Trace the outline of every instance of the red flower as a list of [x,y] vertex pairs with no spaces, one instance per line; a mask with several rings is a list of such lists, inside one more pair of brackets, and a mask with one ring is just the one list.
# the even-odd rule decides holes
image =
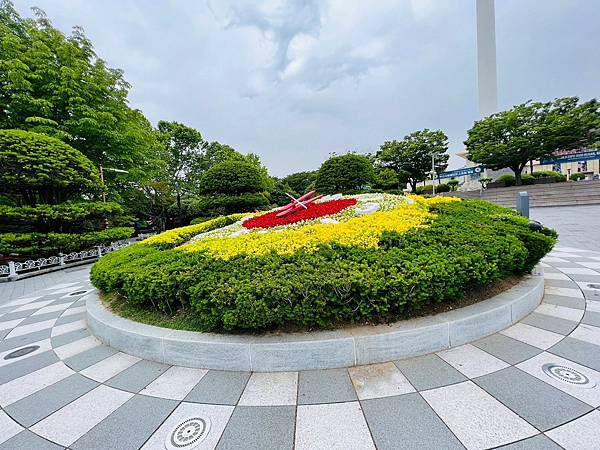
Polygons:
[[310,203],[306,209],[300,208],[288,215],[281,217],[276,217],[282,210],[276,210],[263,215],[246,220],[243,224],[244,227],[249,229],[256,228],[266,228],[295,223],[301,221],[313,219],[337,213],[357,203],[357,199],[352,198],[348,199],[333,200],[320,203]]

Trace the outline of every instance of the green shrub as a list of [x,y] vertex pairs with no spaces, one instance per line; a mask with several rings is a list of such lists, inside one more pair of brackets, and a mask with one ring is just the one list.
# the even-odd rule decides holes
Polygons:
[[320,193],[327,194],[345,193],[364,189],[367,186],[371,186],[376,179],[376,176],[372,161],[368,156],[352,153],[348,153],[343,155],[336,155],[329,158],[322,164],[317,173],[316,182],[316,188]]
[[[433,186],[431,185],[425,185],[427,186],[423,186],[417,187],[417,194],[432,194],[433,192]],[[436,184],[435,189],[436,193],[450,192],[451,191],[451,187],[447,184],[440,183],[442,184]]]
[[508,174],[504,174],[495,179],[494,182],[503,183],[507,184],[505,185],[507,186],[513,186],[515,183],[515,179],[514,175]]
[[531,174],[534,178],[538,179],[539,178],[548,177],[552,178],[557,182],[562,182],[566,181],[566,176],[558,172],[550,171],[537,171],[539,172],[534,172]]
[[527,273],[554,246],[555,234],[548,230],[537,232],[530,230],[527,219],[509,210],[486,202],[473,200],[434,206],[432,210],[437,216],[429,227],[411,230],[403,234],[384,233],[377,249],[324,245],[312,252],[300,251],[292,255],[239,256],[226,261],[212,258],[203,253],[189,253],[176,248],[166,251],[140,243],[107,255],[94,265],[91,272],[92,283],[104,292],[120,294],[125,302],[171,313],[183,307],[195,315],[200,331],[261,331],[290,325],[307,329],[330,328],[340,324],[389,322],[412,315],[433,304],[451,302],[461,298],[469,288],[493,282],[512,274]]
[[571,181],[575,181],[584,180],[586,177],[586,175],[582,173],[575,173],[569,176]]
[[457,188],[460,183],[459,180],[453,179],[452,179],[448,181],[447,184],[450,188],[451,191],[456,191]]
[[100,231],[79,234],[61,233],[10,233],[0,234],[0,255],[4,255],[15,254],[21,256],[33,256],[35,257],[57,255],[59,253],[68,253],[88,249],[101,244],[105,245],[115,241],[126,239],[133,235],[134,229],[130,227],[122,227],[118,228],[112,228]]
[[[238,195],[220,195],[202,196],[187,198],[182,201],[181,209],[176,210],[184,222],[188,222],[199,217],[214,217],[231,214],[239,212],[252,212],[256,210],[262,210],[270,207],[270,200],[267,193],[247,193]],[[174,212],[177,206],[173,206]]]
[[208,169],[203,175],[200,180],[200,192],[204,194],[221,194],[231,196],[247,193],[258,193],[266,190],[267,188],[264,178],[259,166],[246,161],[234,160],[229,160],[217,164]]
[[522,184],[525,185],[531,185],[535,183],[535,178],[530,174],[523,174],[522,177]]

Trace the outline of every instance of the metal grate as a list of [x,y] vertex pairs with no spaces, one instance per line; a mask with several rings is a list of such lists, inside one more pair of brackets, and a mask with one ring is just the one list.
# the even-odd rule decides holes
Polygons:
[[206,437],[210,431],[211,421],[207,418],[203,418],[193,417],[195,418],[190,418],[178,424],[167,436],[165,442],[165,448],[168,450],[175,450],[182,449],[189,450],[198,446]]
[[580,387],[591,388],[595,387],[596,383],[592,381],[584,374],[575,369],[565,366],[549,363],[542,367],[543,372],[548,376],[559,381]]
[[6,355],[5,355],[3,359],[6,360],[15,359],[24,356],[33,352],[41,348],[37,345],[33,345],[31,346],[27,346],[16,350]]

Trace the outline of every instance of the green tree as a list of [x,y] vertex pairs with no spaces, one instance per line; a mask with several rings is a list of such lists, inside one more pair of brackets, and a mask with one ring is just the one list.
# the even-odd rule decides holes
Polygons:
[[80,151],[95,164],[126,169],[143,163],[154,139],[151,125],[141,113],[130,108],[127,103],[129,84],[125,81],[121,70],[109,68],[95,53],[91,42],[80,27],[74,27],[72,33],[67,36],[54,28],[42,10],[34,9],[37,19],[23,19],[15,11],[11,1],[0,0],[0,128],[13,129],[18,128],[46,134],[60,139]]
[[212,167],[205,172],[200,180],[200,184],[202,193],[207,194],[237,195],[245,193],[253,193],[265,191],[267,187],[259,167],[255,164],[251,162],[242,160],[227,160]]
[[570,149],[592,144],[598,137],[600,126],[600,104],[594,99],[580,105],[577,97],[567,97],[544,103],[531,101],[518,105],[507,111],[497,113],[476,122],[468,132],[468,137],[465,142],[468,159],[483,164],[492,169],[510,168],[514,172],[516,185],[522,185],[522,171],[529,161],[551,156],[557,150]]
[[202,163],[204,141],[199,131],[195,129],[176,122],[159,121],[157,129],[159,143],[163,145],[166,176],[175,194],[178,208],[181,207],[181,198],[182,194],[190,192],[193,185],[198,183],[193,181],[201,169]]
[[446,152],[448,148],[448,140],[446,135],[442,130],[434,131],[425,129],[408,134],[402,141],[388,141],[383,144],[376,156],[381,166],[394,170],[400,179],[405,178],[409,184],[413,193],[416,192],[417,184],[425,179],[432,171],[432,157],[435,161],[435,170],[439,173],[446,169],[449,156]]
[[281,181],[285,184],[289,185],[292,190],[299,194],[303,194],[308,192],[315,186],[315,182],[317,177],[318,171],[304,171],[291,174],[283,178]]
[[344,155],[335,155],[331,157],[322,164],[318,172],[316,180],[316,187],[321,193],[328,194],[359,190],[372,183],[375,179],[375,173],[371,159],[366,156],[352,153],[348,153]]
[[400,182],[398,174],[391,168],[384,167],[376,170],[375,185],[377,188],[384,189],[395,189],[399,188]]
[[38,203],[57,204],[74,197],[99,191],[101,187],[101,183],[98,171],[89,159],[80,152],[59,140],[45,135],[21,130],[0,130],[0,193],[9,196],[18,205],[36,206]]

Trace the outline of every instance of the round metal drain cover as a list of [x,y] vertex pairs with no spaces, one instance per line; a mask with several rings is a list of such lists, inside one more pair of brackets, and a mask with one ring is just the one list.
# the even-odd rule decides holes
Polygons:
[[174,428],[172,432],[166,437],[165,446],[166,450],[171,450],[184,449],[189,450],[198,446],[207,436],[210,430],[211,423],[209,419],[205,418],[192,417],[182,422]]
[[596,383],[592,381],[584,374],[572,368],[565,366],[550,363],[543,365],[542,369],[548,376],[557,380],[581,387],[590,388],[595,387]]
[[6,355],[5,355],[3,359],[6,360],[18,358],[24,356],[33,352],[39,349],[40,347],[36,345],[31,345],[33,346],[27,346],[16,350]]
[[76,291],[69,294],[71,296],[76,296],[81,295],[86,293],[88,292],[84,290],[82,291]]

